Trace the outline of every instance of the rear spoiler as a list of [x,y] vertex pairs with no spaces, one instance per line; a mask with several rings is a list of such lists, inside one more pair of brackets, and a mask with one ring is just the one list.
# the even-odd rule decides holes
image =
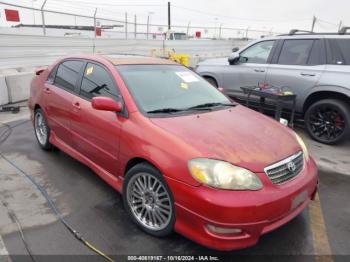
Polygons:
[[39,68],[38,68],[35,70],[35,74],[38,76],[48,68],[46,67],[41,67]]

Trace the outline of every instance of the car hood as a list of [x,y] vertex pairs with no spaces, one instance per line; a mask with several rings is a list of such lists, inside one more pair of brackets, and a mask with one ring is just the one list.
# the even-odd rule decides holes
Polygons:
[[208,59],[198,63],[198,66],[215,65],[218,66],[229,65],[228,58],[215,58],[211,59]]
[[274,120],[240,105],[233,108],[193,115],[168,117],[164,118],[151,118],[152,122],[159,127],[187,143],[188,147],[195,150],[198,154],[192,156],[193,158],[202,157],[223,160],[248,169],[254,172],[263,172],[265,167],[277,162],[290,156],[301,150],[300,146],[295,137],[294,132]]

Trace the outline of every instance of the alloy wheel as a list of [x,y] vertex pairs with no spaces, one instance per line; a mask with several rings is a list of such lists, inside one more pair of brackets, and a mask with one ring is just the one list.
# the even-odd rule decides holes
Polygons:
[[338,109],[330,105],[321,105],[315,108],[311,113],[309,119],[310,130],[312,131],[315,136],[322,140],[330,141],[335,140],[342,135],[345,130],[345,121],[344,117]]
[[43,116],[41,112],[37,112],[35,115],[35,132],[38,140],[41,145],[45,145],[47,141],[48,135],[48,130]]
[[127,186],[127,201],[133,215],[141,225],[150,230],[159,231],[167,227],[171,221],[172,213],[172,208],[169,194],[161,181],[153,175],[148,173],[140,173],[133,176]]

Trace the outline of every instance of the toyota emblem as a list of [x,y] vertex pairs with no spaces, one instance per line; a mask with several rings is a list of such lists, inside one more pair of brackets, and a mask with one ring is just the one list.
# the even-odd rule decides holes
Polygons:
[[296,168],[296,166],[294,162],[289,162],[287,165],[288,170],[291,172],[295,172]]

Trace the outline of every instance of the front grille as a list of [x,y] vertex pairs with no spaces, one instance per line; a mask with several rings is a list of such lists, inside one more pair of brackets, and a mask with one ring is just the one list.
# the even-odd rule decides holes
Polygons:
[[264,170],[267,175],[272,182],[272,183],[277,184],[281,184],[290,180],[298,175],[303,169],[304,163],[304,159],[303,152],[301,151],[296,154],[281,161],[265,168]]

